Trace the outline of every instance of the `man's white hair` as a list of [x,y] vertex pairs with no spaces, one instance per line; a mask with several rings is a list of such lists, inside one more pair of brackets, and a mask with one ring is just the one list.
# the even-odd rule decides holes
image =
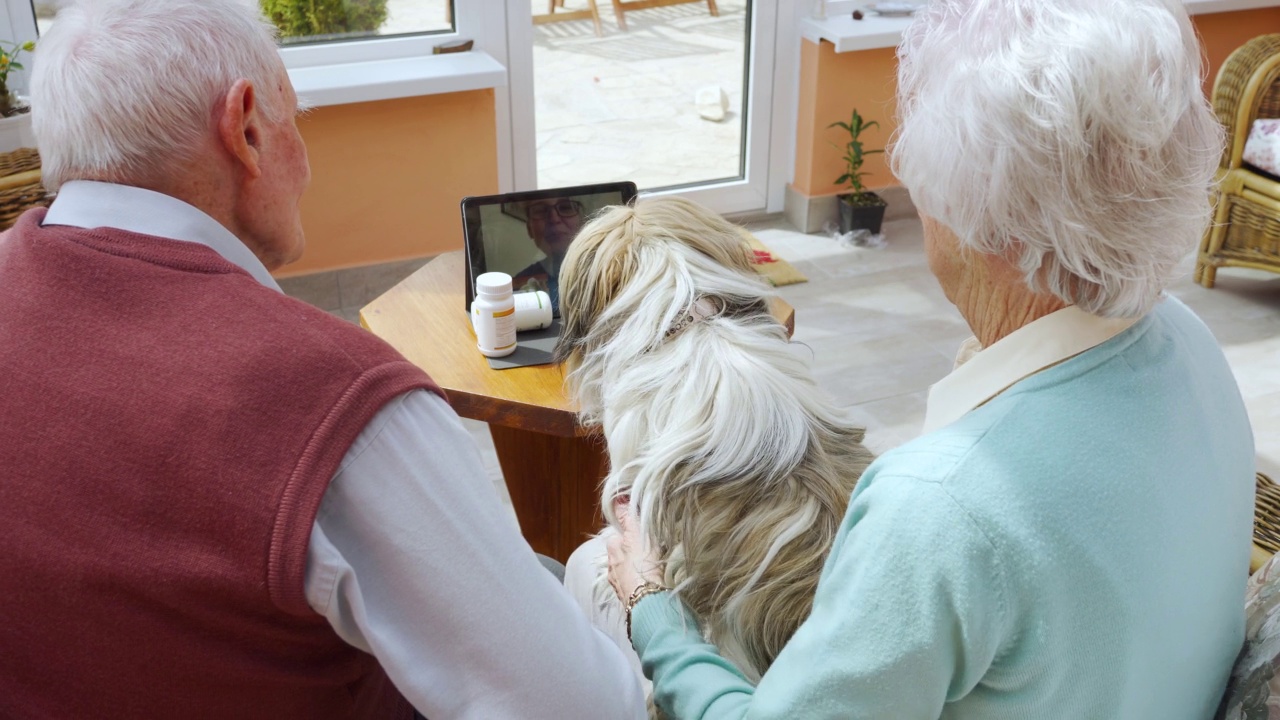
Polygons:
[[188,160],[214,129],[216,106],[235,81],[242,78],[253,82],[259,107],[269,120],[293,109],[279,107],[278,90],[283,74],[272,27],[264,21],[256,7],[242,0],[80,0],[60,11],[50,31],[42,37],[35,52],[31,88],[33,128],[42,157],[43,181],[51,191],[73,179],[136,180],[162,173],[176,161]]
[[899,49],[899,127],[892,154],[893,169],[923,213],[948,225],[966,249],[1011,257],[1031,285],[1101,317],[1135,317],[1151,309],[1183,257],[1193,249],[1210,219],[1210,189],[1224,136],[1202,91],[1201,54],[1194,30],[1180,0],[933,0],[910,26]]

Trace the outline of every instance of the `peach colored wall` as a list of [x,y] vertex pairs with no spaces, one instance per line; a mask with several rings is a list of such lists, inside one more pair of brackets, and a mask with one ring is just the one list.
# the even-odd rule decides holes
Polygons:
[[466,195],[494,194],[499,190],[494,91],[483,90],[316,108],[298,122],[308,149],[313,179],[302,201],[302,215],[308,243],[302,259],[277,273],[286,276],[431,255],[463,247],[459,200]]
[[801,45],[801,59],[798,98],[797,135],[796,141],[797,145],[793,185],[803,194],[812,195],[811,179],[813,175],[815,136],[822,132],[817,125],[817,121],[819,53],[822,45],[805,40]]
[[[842,149],[833,148],[831,143],[843,144],[848,136],[842,129],[828,127],[833,121],[849,121],[851,112],[855,107],[866,121],[878,121],[880,126],[864,132],[862,139],[866,149],[883,149],[895,126],[896,57],[894,47],[837,54],[830,42],[814,43],[805,39],[802,44],[800,102],[797,129],[797,149],[794,188],[806,196],[828,195],[843,191],[833,181],[843,173]],[[868,156],[863,169],[870,174],[862,180],[867,187],[875,188],[898,184],[885,165],[884,154]]]
[[[835,194],[843,190],[832,182],[842,173],[841,152],[831,146],[831,142],[840,142],[843,130],[827,128],[831,122],[848,119],[850,111],[856,107],[865,118],[878,120],[881,127],[868,132],[866,147],[882,148],[895,128],[896,57],[892,48],[836,53],[830,42],[814,43],[805,39],[802,44],[795,172],[792,186],[801,194],[812,197]],[[1218,70],[1229,54],[1251,37],[1280,31],[1280,8],[1261,9],[1194,16],[1193,21],[1201,36],[1208,62],[1207,93]],[[871,188],[899,185],[886,166],[882,156],[871,156],[863,168],[873,173],[863,180]]]
[[1206,95],[1211,92],[1213,83],[1222,64],[1233,51],[1250,39],[1261,35],[1280,32],[1280,7],[1193,16],[1193,21],[1201,37],[1208,63],[1208,73],[1204,84]]

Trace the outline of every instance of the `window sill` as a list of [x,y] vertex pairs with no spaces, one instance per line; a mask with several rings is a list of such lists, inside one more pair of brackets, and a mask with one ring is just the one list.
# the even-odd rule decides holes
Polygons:
[[[834,44],[836,53],[895,47],[900,43],[902,33],[910,23],[911,17],[882,17],[869,12],[861,21],[852,20],[851,10],[862,3],[836,0],[828,3],[826,19],[806,18],[801,21],[802,38],[816,43],[825,40]],[[1184,0],[1188,12],[1193,15],[1217,13],[1280,6],[1280,0]]]
[[804,39],[817,43],[825,39],[833,44],[837,53],[895,47],[899,44],[903,32],[911,22],[911,17],[882,17],[868,12],[862,20],[854,21],[850,13],[842,12],[838,15],[829,15],[826,19],[806,18],[801,21],[801,32]]
[[1193,15],[1220,13],[1280,6],[1280,1],[1274,0],[1183,0],[1188,12]]
[[298,95],[307,104],[318,107],[502,87],[507,84],[507,70],[499,62],[484,52],[472,51],[400,59],[357,62],[289,69],[288,73]]

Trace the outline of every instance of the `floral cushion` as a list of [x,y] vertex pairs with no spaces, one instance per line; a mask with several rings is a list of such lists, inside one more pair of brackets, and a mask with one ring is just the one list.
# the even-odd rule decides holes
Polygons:
[[1271,175],[1280,176],[1280,119],[1258,119],[1252,124],[1243,154],[1243,161]]
[[1280,720],[1280,678],[1276,675],[1280,667],[1280,555],[1276,555],[1264,565],[1250,578],[1246,594],[1246,619],[1245,644],[1233,668],[1221,708],[1216,717],[1221,720]]

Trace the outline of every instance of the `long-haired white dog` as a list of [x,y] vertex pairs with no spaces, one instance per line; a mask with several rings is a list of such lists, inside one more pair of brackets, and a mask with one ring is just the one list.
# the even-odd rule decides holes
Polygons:
[[[785,330],[768,312],[773,290],[750,268],[748,247],[736,227],[692,201],[664,197],[609,209],[591,221],[573,242],[561,273],[562,335],[558,355],[567,362],[569,388],[580,404],[582,422],[603,427],[611,466],[604,483],[602,505],[614,531],[613,500],[628,495],[645,534],[665,566],[665,581],[694,613],[707,639],[756,682],[810,611],[819,575],[858,477],[873,457],[861,444],[863,433],[816,387],[805,359],[792,349]],[[597,602],[618,602],[606,582],[597,582]]]

